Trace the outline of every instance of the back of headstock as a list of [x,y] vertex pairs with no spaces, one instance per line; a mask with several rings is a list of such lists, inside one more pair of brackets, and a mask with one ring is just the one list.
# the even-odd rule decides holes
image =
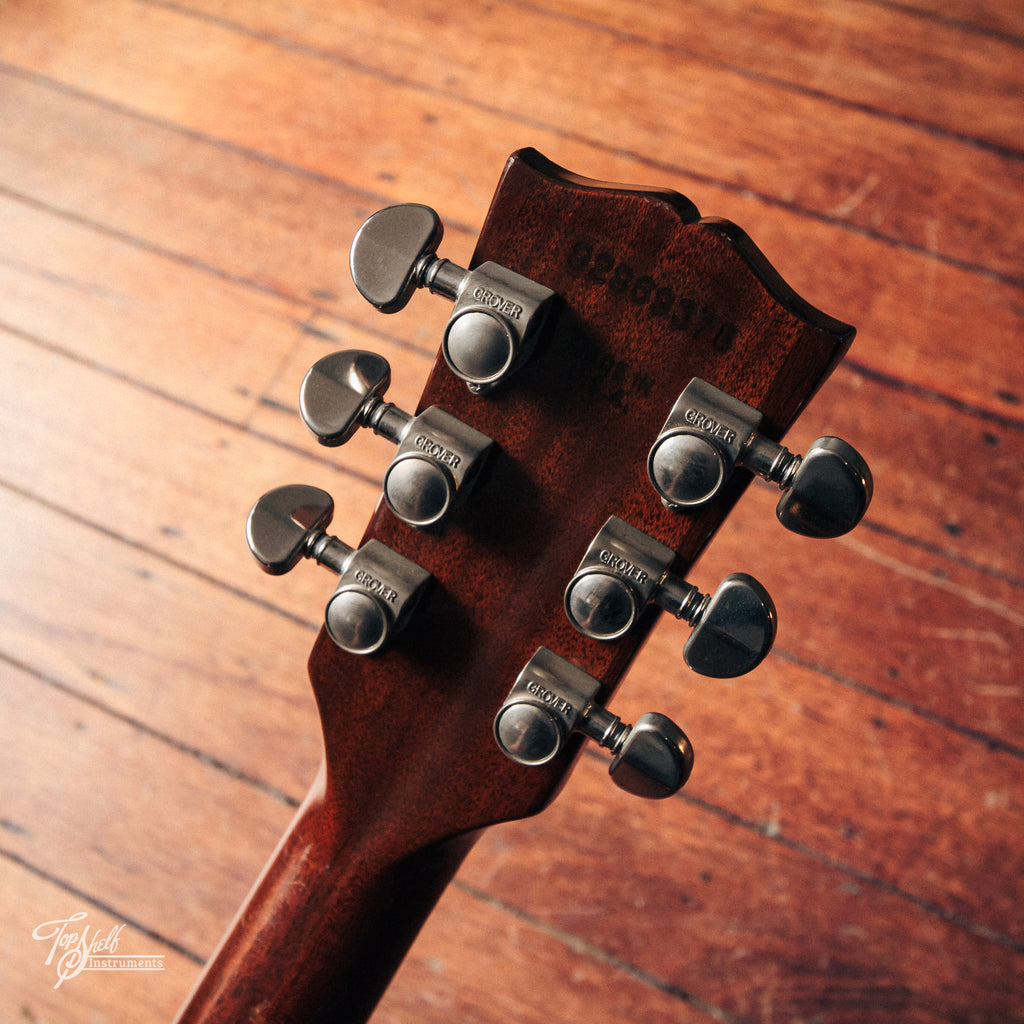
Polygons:
[[649,610],[627,634],[608,643],[587,639],[571,625],[564,610],[563,594],[588,546],[609,517],[616,516],[676,551],[672,573],[684,577],[751,477],[736,472],[712,503],[683,513],[666,508],[648,478],[647,454],[684,385],[697,376],[763,413],[760,434],[777,441],[850,343],[852,329],[818,313],[792,294],[738,229],[722,222],[699,221],[696,210],[680,195],[602,185],[569,176],[530,151],[510,159],[479,240],[471,266],[493,261],[550,288],[560,300],[544,335],[528,360],[485,396],[474,394],[439,355],[419,407],[439,406],[497,442],[497,451],[473,495],[441,531],[412,530],[381,504],[365,536],[386,543],[435,575],[435,588],[386,656],[354,673],[348,657],[322,636],[310,663],[322,713],[340,735],[379,736],[388,730],[377,706],[385,693],[393,734],[380,739],[383,771],[395,749],[421,749],[438,771],[421,773],[436,816],[456,829],[529,814],[541,807],[560,784],[570,755],[527,770],[498,753],[489,724],[517,675],[538,647],[548,647],[600,680],[605,701],[657,615]]
[[[603,708],[662,606],[707,628],[690,661],[718,675],[758,662],[774,632],[774,611],[753,582],[737,576],[714,611],[700,603],[719,581],[688,580],[690,568],[752,477],[737,466],[796,465],[775,454],[778,440],[848,347],[854,330],[818,312],[792,293],[739,229],[725,222],[700,220],[694,206],[678,194],[597,183],[569,175],[529,149],[514,155],[505,168],[471,262],[485,283],[459,298],[465,272],[432,256],[442,232],[423,207],[357,239],[356,280],[389,313],[404,306],[418,282],[454,300],[459,329],[449,332],[414,414],[396,410],[383,401],[389,374],[367,354],[317,366],[303,385],[302,412],[324,444],[346,444],[358,425],[371,426],[400,446],[387,501],[381,500],[357,549],[324,538],[330,509],[305,493],[301,514],[270,517],[291,532],[263,565],[284,572],[305,553],[350,579],[341,601],[357,618],[370,590],[405,610],[381,649],[359,656],[335,642],[361,631],[340,613],[317,641],[308,664],[325,734],[325,771],[183,1020],[243,1019],[238,1008],[273,998],[272,1020],[358,1020],[365,1016],[480,827],[538,812],[558,791],[586,734],[635,743],[642,776],[646,742],[682,777],[646,792],[624,747],[614,761],[625,789],[662,796],[686,779],[688,744],[667,719],[648,715],[632,735]],[[685,386],[695,378],[726,394],[724,412],[706,408],[684,429],[683,459],[713,457],[725,466],[711,498],[692,506],[670,509],[652,483],[649,455]],[[608,579],[619,597],[638,583],[642,598],[605,640],[586,636],[567,615],[566,591],[585,558],[612,571],[599,587],[581,589],[583,605],[601,601]],[[444,497],[415,527],[395,513],[416,504],[419,471],[464,466],[462,443],[471,449],[484,436],[477,479],[452,483],[452,508]],[[524,750],[552,735],[557,749],[518,764],[499,749],[493,723],[515,682],[529,688],[524,714],[506,738],[522,725]],[[293,963],[272,963],[272,979],[254,979],[243,958],[254,942],[264,949],[288,947]],[[382,547],[400,555],[397,584],[373,567],[353,570],[353,560]],[[509,297],[486,269],[490,262],[532,281],[541,292]],[[418,416],[435,407],[469,430],[449,436],[450,419],[418,432]],[[749,614],[760,642],[731,629],[730,616]],[[471,387],[451,367],[486,367]],[[508,358],[503,351],[502,315],[510,320]],[[419,254],[402,270],[402,245]],[[404,559],[421,569],[423,578],[405,572]],[[472,349],[484,323],[484,353]],[[622,611],[597,609],[606,620]]]

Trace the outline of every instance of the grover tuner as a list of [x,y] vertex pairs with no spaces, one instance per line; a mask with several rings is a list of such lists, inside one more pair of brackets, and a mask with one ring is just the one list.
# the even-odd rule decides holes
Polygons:
[[485,394],[518,368],[531,354],[553,301],[554,292],[491,261],[469,271],[435,255],[443,235],[443,226],[435,211],[423,205],[407,204],[385,208],[370,217],[357,232],[351,248],[350,267],[354,283],[365,299],[385,314],[402,310],[417,287],[422,287],[456,301],[443,335],[442,352],[449,366],[476,394]]
[[333,641],[341,648],[357,655],[377,652],[407,621],[431,577],[423,568],[374,539],[356,550],[324,532],[333,515],[334,501],[326,491],[306,485],[288,485],[272,490],[258,499],[249,514],[245,530],[248,546],[263,570],[272,575],[281,575],[289,571],[305,556],[339,573],[339,583],[327,604],[324,623]]
[[561,751],[569,735],[577,730],[613,752],[609,773],[616,785],[631,794],[647,798],[665,798],[677,792],[689,778],[693,763],[692,747],[684,733],[668,718],[658,713],[645,713],[630,727],[594,701],[600,685],[596,679],[548,649],[541,646],[523,669],[495,717],[494,730],[499,749],[515,762],[525,765],[539,765],[549,761]]
[[300,388],[300,410],[303,420],[322,445],[337,446],[347,442],[359,426],[366,426],[399,445],[396,455],[386,472],[383,487],[385,500],[395,515],[410,525],[421,529],[442,523],[470,491],[493,446],[491,439],[434,405],[414,417],[380,398],[390,384],[390,366],[383,357],[364,351],[340,351],[320,359],[307,373]]
[[728,575],[712,596],[701,594],[696,587],[668,573],[676,552],[613,515],[595,537],[565,591],[565,610],[572,624],[584,635],[599,640],[614,640],[629,630],[648,604],[653,602],[694,627],[684,647],[684,661],[697,673],[718,678],[739,676],[757,667],[771,648],[776,632],[776,610],[765,588],[753,577],[740,573]]
[[861,455],[848,443],[832,436],[817,439],[803,458],[758,433],[763,416],[757,410],[695,377],[680,395],[648,455],[648,476],[667,507],[677,509],[702,505],[714,497],[737,464],[779,485],[784,492],[777,506],[777,517],[788,529],[806,536],[824,538],[840,536],[857,526],[871,501],[873,486],[870,470]]

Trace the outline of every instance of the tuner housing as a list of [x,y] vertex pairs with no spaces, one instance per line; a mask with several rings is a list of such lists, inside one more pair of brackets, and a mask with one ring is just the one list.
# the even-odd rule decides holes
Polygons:
[[325,625],[328,633],[337,646],[353,654],[372,654],[384,647],[394,635],[403,629],[413,614],[431,579],[431,575],[421,567],[375,539],[371,539],[348,556],[341,565],[329,566],[339,571],[339,581],[325,608]]
[[688,667],[709,677],[726,678],[742,675],[759,665],[771,648],[776,634],[777,616],[771,597],[760,583],[746,573],[733,573],[726,577],[712,595],[704,595],[694,586],[669,572],[676,552],[618,517],[611,516],[595,536],[563,594],[565,611],[570,623],[584,636],[601,641],[614,641],[630,630],[643,610],[651,601],[694,627],[682,651]]
[[785,528],[807,537],[830,538],[845,534],[860,522],[871,500],[873,488],[872,476],[865,460],[847,441],[829,436],[817,439],[802,458],[759,432],[763,417],[759,411],[700,378],[693,378],[677,399],[648,455],[648,476],[664,505],[671,510],[685,510],[713,500],[737,465],[779,485],[783,493],[777,505],[776,516]]
[[342,350],[320,358],[307,372],[300,387],[299,404],[302,420],[322,445],[336,447],[347,443],[361,425],[397,444],[396,454],[385,473],[383,488],[386,504],[397,517],[417,529],[439,528],[470,495],[495,446],[492,440],[438,406],[431,406],[414,416],[383,400],[391,378],[390,363],[380,355],[361,350]]
[[553,303],[554,293],[549,289],[498,264],[488,262],[467,273],[454,293],[447,291],[441,292],[456,301],[442,338],[442,353],[449,367],[476,394],[487,394],[528,360],[542,334]]
[[530,357],[554,304],[554,291],[497,263],[486,262],[469,271],[435,254],[443,236],[443,224],[434,209],[420,204],[400,204],[377,211],[362,224],[351,245],[350,266],[353,281],[362,296],[381,312],[394,313],[404,308],[414,291],[421,287],[454,301],[454,308],[445,328],[441,348],[446,363],[474,394],[486,395],[519,368]]
[[338,574],[337,585],[325,608],[325,627],[336,645],[352,654],[373,654],[381,649],[408,622],[432,578],[430,572],[376,539],[370,539],[358,549],[325,532],[333,516],[334,504],[330,494],[317,487],[295,483],[268,491],[253,505],[246,522],[246,540],[251,553],[265,573],[276,576],[289,572],[302,558],[308,558]]
[[[567,617],[576,629],[590,638],[608,641],[617,639],[633,627],[646,605],[656,598],[675,556],[675,551],[617,517],[611,516],[593,539],[565,591],[564,604]],[[676,603],[685,601],[685,596]]]
[[687,782],[693,767],[693,750],[683,731],[664,715],[647,712],[632,727],[595,702],[600,686],[598,680],[546,647],[540,647],[524,667],[494,719],[494,735],[499,748],[511,760],[528,767],[547,763],[562,751],[571,732],[579,731],[613,753],[608,773],[617,786],[627,792],[648,799],[662,799],[675,793]]
[[675,510],[703,505],[716,495],[740,459],[745,446],[757,433],[763,417],[756,409],[698,378],[693,378],[680,395],[648,455],[648,475],[666,507]]

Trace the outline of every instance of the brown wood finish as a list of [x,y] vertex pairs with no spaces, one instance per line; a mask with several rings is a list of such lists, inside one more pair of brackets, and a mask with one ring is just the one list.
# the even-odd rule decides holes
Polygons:
[[[772,488],[752,485],[690,573],[702,585],[740,568],[764,580],[781,610],[776,652],[749,678],[715,683],[694,677],[680,662],[681,626],[659,623],[610,704],[627,721],[655,707],[684,723],[698,751],[696,773],[680,799],[649,807],[609,786],[604,756],[588,753],[545,813],[486,831],[455,876],[373,1017],[375,1022],[730,1021],[1012,1021],[1021,1019],[1022,772],[1020,674],[1024,627],[1019,519],[1023,496],[1020,183],[1020,11],[1006,3],[702,3],[382,4],[211,0],[0,5],[0,443],[2,722],[0,1017],[28,1021],[169,1021],[293,817],[320,761],[318,713],[303,669],[330,577],[312,568],[269,580],[248,562],[240,528],[253,497],[282,480],[309,480],[336,496],[336,533],[354,540],[372,512],[390,446],[369,436],[324,457],[295,418],[296,384],[313,360],[340,346],[380,350],[394,366],[391,400],[412,408],[430,371],[446,304],[420,295],[402,316],[380,318],[350,288],[346,247],[359,222],[386,202],[427,201],[446,218],[445,254],[467,265],[503,160],[525,144],[586,175],[670,187],[743,226],[798,292],[859,328],[855,346],[786,437],[795,450],[832,431],[866,453],[878,483],[869,519],[850,539],[814,546],[776,527]],[[81,909],[103,931],[124,923],[123,951],[168,954],[163,973],[86,972],[60,986],[33,928]]]

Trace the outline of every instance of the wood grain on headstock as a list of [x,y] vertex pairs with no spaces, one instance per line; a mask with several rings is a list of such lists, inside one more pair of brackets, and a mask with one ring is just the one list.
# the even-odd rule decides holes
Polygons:
[[[434,903],[482,827],[537,812],[556,794],[578,752],[578,742],[547,766],[526,769],[503,758],[492,738],[491,720],[520,670],[539,645],[547,646],[602,680],[606,700],[656,618],[651,610],[628,636],[606,645],[581,637],[563,615],[562,594],[586,547],[609,515],[618,515],[677,550],[676,572],[685,575],[747,484],[738,473],[720,498],[699,512],[681,515],[664,510],[646,478],[646,455],[677,395],[693,376],[701,377],[764,412],[763,432],[777,441],[841,357],[854,330],[820,313],[793,294],[739,229],[725,222],[701,219],[692,204],[675,193],[599,183],[569,175],[529,149],[509,159],[472,260],[498,262],[553,289],[562,299],[551,331],[522,370],[486,398],[476,397],[437,359],[419,406],[439,405],[496,440],[500,450],[470,504],[439,534],[410,530],[380,503],[363,539],[380,539],[433,573],[436,581],[409,628],[380,656],[360,658],[339,651],[322,631],[308,665],[325,733],[325,766],[296,821],[181,1018],[182,1022],[365,1020]],[[718,580],[691,579],[706,590]]]

